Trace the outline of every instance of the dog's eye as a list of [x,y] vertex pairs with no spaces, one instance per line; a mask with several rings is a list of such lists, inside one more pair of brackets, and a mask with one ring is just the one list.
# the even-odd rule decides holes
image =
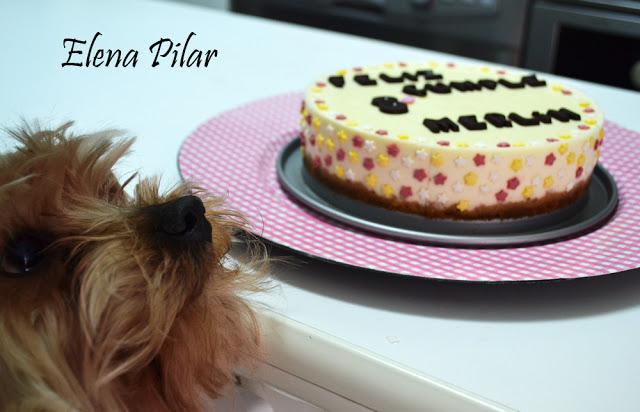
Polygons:
[[43,258],[43,249],[47,246],[47,242],[42,238],[29,235],[21,235],[11,240],[5,247],[0,262],[0,272],[8,276],[20,276],[33,271]]

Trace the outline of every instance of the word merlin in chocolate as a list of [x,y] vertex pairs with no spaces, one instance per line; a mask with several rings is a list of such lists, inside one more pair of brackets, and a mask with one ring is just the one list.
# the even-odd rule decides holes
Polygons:
[[476,115],[465,115],[459,116],[456,123],[448,117],[437,119],[424,118],[423,125],[433,133],[447,132],[459,132],[459,124],[471,131],[487,130],[487,122],[496,128],[512,127],[512,122],[522,126],[535,126],[542,123],[549,124],[554,120],[565,123],[571,121],[578,121],[582,119],[580,115],[566,108],[561,108],[558,110],[549,109],[545,114],[538,111],[533,111],[530,117],[525,117],[519,114],[511,112],[508,116],[498,113],[488,113],[484,115],[484,121],[478,121]]

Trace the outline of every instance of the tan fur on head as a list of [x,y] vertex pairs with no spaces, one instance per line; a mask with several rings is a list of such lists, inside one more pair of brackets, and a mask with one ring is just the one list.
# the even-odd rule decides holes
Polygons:
[[[206,216],[212,228],[212,242],[185,248],[159,243],[149,222],[148,209],[193,193],[194,189],[184,184],[161,196],[156,180],[140,180],[132,197],[128,196],[111,171],[114,165],[129,149],[133,140],[114,141],[112,132],[73,137],[68,134],[69,123],[53,131],[34,131],[27,128],[12,133],[19,145],[16,151],[0,156],[0,410],[92,411],[199,410],[203,396],[219,396],[232,379],[234,367],[255,360],[259,352],[258,330],[253,312],[238,292],[257,290],[256,276],[222,264],[230,247],[232,231],[241,227],[241,220],[236,213],[224,210],[219,199],[209,197],[205,200]],[[16,238],[26,237],[43,245],[40,262],[29,272],[16,274],[9,255]]]

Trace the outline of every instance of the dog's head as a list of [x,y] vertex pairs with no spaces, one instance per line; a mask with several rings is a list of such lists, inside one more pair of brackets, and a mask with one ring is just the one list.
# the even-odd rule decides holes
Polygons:
[[230,232],[238,226],[238,216],[223,209],[220,201],[210,197],[203,201],[185,184],[161,196],[156,180],[141,180],[130,197],[111,169],[130,148],[132,140],[114,141],[110,133],[68,137],[67,125],[52,131],[23,130],[13,133],[18,142],[17,150],[0,157],[0,408],[33,409],[127,410],[153,409],[190,410],[197,408],[202,393],[216,396],[231,379],[234,366],[257,355],[258,336],[253,313],[237,292],[253,287],[252,276],[222,263],[231,243]]

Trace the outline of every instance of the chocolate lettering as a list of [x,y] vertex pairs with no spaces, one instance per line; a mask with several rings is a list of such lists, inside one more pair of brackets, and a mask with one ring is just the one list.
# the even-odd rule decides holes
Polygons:
[[483,130],[487,130],[487,124],[484,122],[478,122],[475,115],[467,115],[458,117],[458,122],[467,129],[472,131]]
[[498,83],[510,89],[518,89],[523,88],[526,86],[525,85],[522,81],[518,82],[512,82],[506,79],[500,79],[499,78]]
[[377,84],[376,80],[370,78],[368,74],[364,74],[362,75],[357,75],[353,77],[354,81],[360,85],[365,86],[372,86]]
[[513,112],[509,114],[509,119],[517,124],[521,126],[533,126],[538,125],[541,123],[535,118],[527,118]]
[[328,78],[328,82],[332,84],[334,86],[338,88],[342,88],[344,86],[345,82],[344,77],[342,76],[331,76]]
[[432,133],[438,133],[443,132],[447,133],[450,131],[459,132],[459,126],[447,117],[439,119],[433,119],[425,118],[423,121],[424,126],[428,128]]
[[408,107],[405,103],[397,101],[397,98],[389,96],[383,96],[372,99],[371,104],[379,108],[381,112],[389,114],[403,114],[408,112]]
[[524,76],[522,78],[522,82],[527,85],[531,87],[541,87],[546,85],[546,81],[538,79],[537,78],[535,74],[530,74],[532,75]]
[[489,113],[485,114],[484,119],[495,127],[497,128],[512,127],[512,125],[510,121],[502,114],[498,113]]

